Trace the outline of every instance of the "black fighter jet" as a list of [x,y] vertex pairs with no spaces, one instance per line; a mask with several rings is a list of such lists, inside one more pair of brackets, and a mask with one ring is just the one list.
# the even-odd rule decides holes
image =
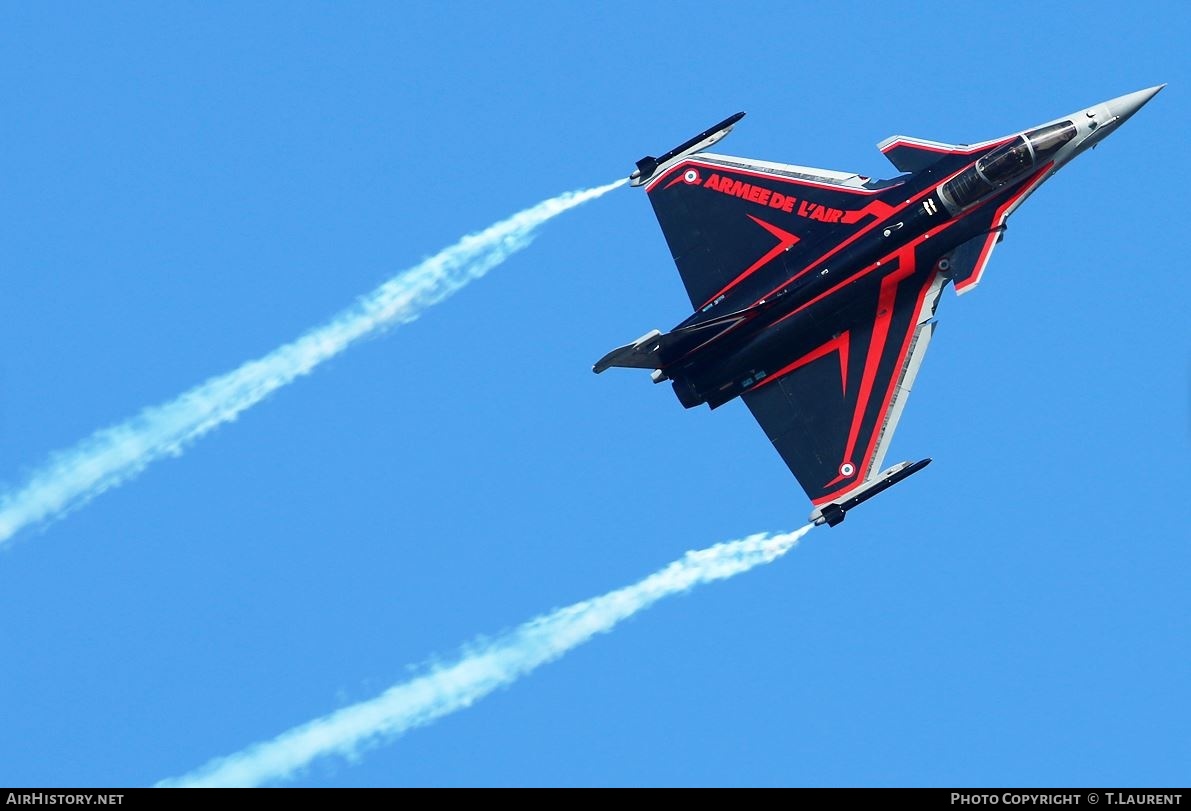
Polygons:
[[848,510],[926,466],[930,459],[880,468],[936,324],[932,321],[942,289],[950,281],[961,295],[976,287],[1011,214],[1037,188],[1067,162],[1113,132],[1165,86],[1130,93],[1026,131],[972,145],[953,145],[894,135],[878,146],[902,175],[890,180],[874,180],[854,174],[702,152],[725,136],[745,114],[740,112],[660,157],[643,157],[630,177],[631,185],[645,187],[695,312],[667,334],[655,330],[603,357],[593,368],[597,374],[612,366],[651,369],[654,382],[670,381],[683,407],[706,404],[713,409],[740,395],[815,506],[810,520],[836,526]]

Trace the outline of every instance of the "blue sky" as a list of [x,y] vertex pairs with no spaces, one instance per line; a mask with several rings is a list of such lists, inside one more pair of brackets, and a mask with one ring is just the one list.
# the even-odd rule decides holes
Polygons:
[[[771,566],[668,602],[473,707],[350,763],[318,762],[297,785],[712,784],[1184,784],[1191,759],[1188,565],[1189,338],[1183,253],[1189,14],[1181,3],[1085,4],[1079,16],[1034,5],[889,5],[508,5],[76,5],[9,7],[0,12],[0,67],[5,75],[0,224],[0,479],[13,485],[51,453],[298,336],[389,276],[471,232],[563,190],[608,182],[739,108],[750,112],[720,151],[883,176],[893,173],[873,144],[893,132],[948,141],[982,141],[1160,81],[1171,86],[1102,146],[1068,167],[1018,211],[978,291],[940,302],[939,327],[890,457],[934,456],[934,465]],[[684,293],[643,194],[625,188],[547,224],[532,247],[411,325],[351,350],[143,477],[0,551],[0,784],[147,785],[381,691],[430,659],[547,610],[632,582],[694,547],[804,523],[806,500],[743,406],[685,412],[669,391],[630,371],[594,377],[589,365],[611,347],[687,315]]]

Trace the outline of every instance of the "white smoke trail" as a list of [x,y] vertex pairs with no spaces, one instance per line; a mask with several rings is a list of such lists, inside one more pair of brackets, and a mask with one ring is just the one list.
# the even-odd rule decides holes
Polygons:
[[565,193],[524,210],[458,242],[392,278],[323,325],[264,356],[223,375],[208,380],[171,401],[147,409],[123,423],[98,431],[72,448],[53,455],[18,487],[0,494],[0,546],[26,526],[58,516],[135,477],[151,463],[166,456],[179,454],[191,443],[260,401],[355,343],[386,328],[415,320],[423,310],[440,302],[529,245],[538,227],[566,211],[603,195],[627,182],[623,180],[595,188]]
[[330,755],[351,756],[362,748],[379,745],[412,729],[469,706],[495,690],[509,684],[661,600],[701,584],[732,577],[779,558],[792,549],[813,526],[808,524],[795,532],[770,536],[761,534],[687,553],[680,559],[633,585],[542,615],[463,654],[453,665],[438,667],[424,676],[394,686],[375,698],[342,709],[292,729],[267,742],[257,743],[238,753],[214,760],[185,776],[160,781],[157,787],[255,786],[292,777],[316,758]]

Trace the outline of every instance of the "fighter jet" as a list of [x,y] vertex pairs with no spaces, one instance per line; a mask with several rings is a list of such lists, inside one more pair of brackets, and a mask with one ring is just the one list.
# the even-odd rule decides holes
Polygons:
[[644,186],[695,312],[667,334],[656,330],[608,353],[592,367],[597,374],[613,366],[651,369],[654,383],[670,380],[682,406],[716,408],[740,396],[813,503],[812,522],[837,526],[850,509],[925,467],[930,461],[902,462],[882,471],[882,463],[936,325],[933,319],[942,290],[949,281],[960,295],[979,285],[994,248],[1004,236],[1007,220],[1032,192],[1068,162],[1114,132],[1165,86],[1161,85],[1124,95],[1018,133],[967,146],[893,135],[877,146],[901,174],[891,180],[874,180],[857,174],[703,152],[728,134],[745,113],[738,113],[662,156],[641,158],[630,177],[631,186]]

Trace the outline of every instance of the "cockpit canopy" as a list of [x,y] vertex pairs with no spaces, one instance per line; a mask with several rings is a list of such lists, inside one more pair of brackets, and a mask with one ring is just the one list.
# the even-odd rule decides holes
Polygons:
[[1069,120],[1037,129],[1026,133],[1025,137],[1033,149],[1036,163],[1050,157],[1061,148],[1077,136],[1077,129],[1074,123]]
[[1000,187],[1020,178],[1034,167],[1048,159],[1077,135],[1077,129],[1073,122],[1065,121],[1028,132],[991,152],[944,185],[939,191],[944,203],[954,210],[963,209],[975,203]]

